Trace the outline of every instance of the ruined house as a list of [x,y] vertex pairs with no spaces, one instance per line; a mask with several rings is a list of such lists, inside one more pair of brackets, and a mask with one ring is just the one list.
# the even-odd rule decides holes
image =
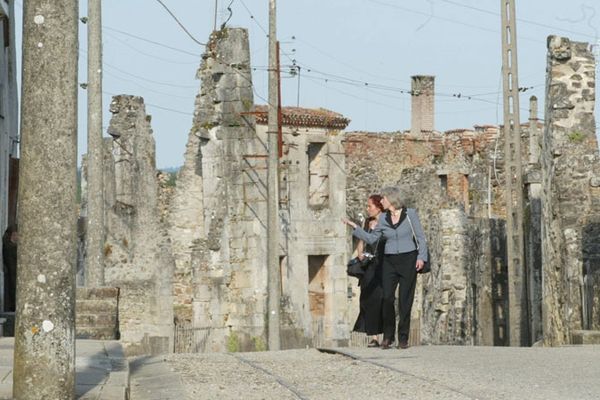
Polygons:
[[[312,345],[343,346],[351,340],[350,330],[358,311],[358,288],[345,272],[345,264],[352,252],[351,236],[339,219],[346,214],[357,219],[368,195],[387,185],[402,185],[411,195],[407,202],[419,210],[434,260],[431,273],[419,277],[411,328],[411,344],[509,345],[508,286],[512,279],[523,279],[526,290],[522,311],[523,345],[585,343],[593,330],[600,330],[599,165],[594,116],[595,62],[587,45],[551,36],[548,51],[548,81],[543,122],[537,114],[537,98],[530,99],[530,120],[522,125],[522,158],[528,161],[525,172],[526,210],[526,268],[520,277],[507,276],[502,127],[484,125],[444,132],[434,130],[435,77],[413,76],[411,130],[387,133],[343,132],[349,121],[339,114],[323,109],[283,108],[279,171],[282,348]],[[201,82],[183,164],[173,188],[154,170],[150,122],[140,98],[125,96],[114,97],[110,132],[114,139],[107,139],[105,180],[108,233],[105,249],[106,279],[117,298],[117,320],[109,319],[131,352],[263,350],[266,346],[267,273],[266,258],[266,203],[267,119],[265,106],[255,106],[246,29],[225,29],[212,34],[197,75]],[[90,301],[96,295],[93,288],[87,288]]]
[[[242,29],[228,29],[213,34],[198,73],[202,90],[196,101],[194,123],[189,136],[184,166],[180,170],[168,217],[176,267],[174,284],[177,322],[181,325],[204,330],[205,350],[220,351],[227,349],[263,349],[266,342],[267,269],[265,253],[266,243],[266,163],[267,159],[266,108],[254,106],[247,32]],[[343,130],[349,121],[339,115],[325,110],[283,109],[283,146],[279,163],[280,175],[281,261],[282,293],[282,346],[287,347],[306,346],[318,332],[333,344],[348,338],[347,278],[343,267],[347,253],[345,231],[339,222],[344,212],[345,192]]]

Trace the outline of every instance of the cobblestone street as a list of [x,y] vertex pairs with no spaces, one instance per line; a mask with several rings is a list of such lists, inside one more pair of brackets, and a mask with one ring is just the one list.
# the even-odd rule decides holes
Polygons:
[[169,378],[161,380],[155,376],[150,380],[143,381],[143,368],[132,368],[132,400],[172,399],[185,397],[189,399],[361,399],[365,398],[388,399],[408,398],[415,399],[598,399],[600,395],[600,346],[586,346],[554,348],[517,348],[442,346],[419,346],[407,350],[351,349],[334,349],[330,352],[321,352],[314,349],[248,353],[176,354],[160,359]]

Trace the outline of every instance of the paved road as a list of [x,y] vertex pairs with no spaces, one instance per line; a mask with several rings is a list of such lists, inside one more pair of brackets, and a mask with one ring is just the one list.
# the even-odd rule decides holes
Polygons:
[[600,399],[600,346],[579,346],[555,348],[509,348],[446,346],[421,346],[403,350],[357,349],[340,348],[321,352],[314,349],[273,352],[222,354],[175,354],[163,357],[138,360],[138,366],[131,364],[132,380],[131,400],[170,399],[325,399],[437,399],[542,399],[546,400],[571,399]]

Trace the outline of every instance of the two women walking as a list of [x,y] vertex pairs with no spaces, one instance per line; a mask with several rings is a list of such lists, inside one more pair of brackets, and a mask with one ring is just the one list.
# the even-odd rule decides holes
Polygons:
[[398,347],[403,349],[408,348],[408,342],[410,327],[410,318],[416,283],[417,273],[422,269],[427,261],[427,245],[421,224],[416,210],[405,206],[404,199],[399,189],[395,187],[386,187],[381,192],[381,204],[385,212],[380,214],[377,225],[369,232],[350,220],[344,219],[343,222],[352,227],[354,236],[372,246],[379,241],[385,240],[383,247],[383,261],[381,265],[381,284],[383,297],[382,314],[383,336],[382,349],[389,349],[395,340],[396,327],[394,303],[396,288],[399,287],[398,308],[399,312],[398,329]]

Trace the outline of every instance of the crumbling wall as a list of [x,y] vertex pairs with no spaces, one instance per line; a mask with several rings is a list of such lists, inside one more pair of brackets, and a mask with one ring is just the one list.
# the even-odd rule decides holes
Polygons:
[[264,256],[266,230],[266,150],[263,143],[257,138],[252,114],[253,98],[247,30],[241,29],[223,29],[212,34],[197,75],[201,82],[201,90],[196,99],[193,125],[189,135],[184,164],[179,173],[170,211],[170,236],[173,242],[176,265],[175,282],[176,311],[179,319],[190,321],[196,328],[204,328],[209,332],[205,348],[210,351],[263,349],[265,342],[266,263]]
[[129,354],[156,353],[168,352],[172,349],[173,329],[172,288],[171,283],[173,268],[173,262],[165,228],[160,222],[155,162],[155,146],[150,125],[150,117],[146,114],[143,99],[135,96],[122,95],[113,97],[110,109],[112,116],[108,132],[114,139],[105,139],[105,177],[107,236],[104,248],[106,286],[120,288],[119,309],[119,324],[120,334]]
[[494,332],[498,331],[499,318],[494,318],[492,295],[492,242],[497,241],[485,220],[504,212],[504,198],[500,182],[503,177],[503,165],[497,127],[479,126],[472,130],[457,130],[444,133],[428,132],[420,135],[406,134],[377,134],[351,133],[346,135],[348,215],[356,218],[359,213],[364,213],[364,203],[369,194],[378,192],[385,185],[396,185],[405,189],[407,206],[417,208],[428,240],[433,261],[432,272],[418,278],[412,317],[411,342],[466,344],[493,344]]
[[598,241],[598,225],[600,217],[600,194],[598,183],[599,160],[594,113],[595,99],[595,65],[594,58],[587,43],[571,42],[568,38],[549,36],[548,43],[545,124],[541,156],[542,192],[542,211],[543,318],[544,342],[550,345],[569,343],[572,330],[584,328],[598,329],[600,325],[598,297],[593,297],[600,289],[597,277],[600,273]]

